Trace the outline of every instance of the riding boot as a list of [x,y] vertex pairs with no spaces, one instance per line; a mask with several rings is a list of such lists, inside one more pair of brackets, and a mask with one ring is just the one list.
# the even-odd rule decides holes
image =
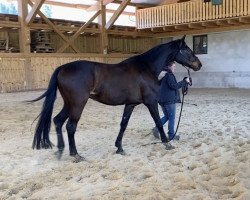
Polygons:
[[[180,136],[178,135],[173,136],[175,135],[173,134],[169,134],[169,140],[173,139],[172,140],[178,140],[176,141],[180,140]],[[173,138],[173,137],[174,137],[175,138]]]

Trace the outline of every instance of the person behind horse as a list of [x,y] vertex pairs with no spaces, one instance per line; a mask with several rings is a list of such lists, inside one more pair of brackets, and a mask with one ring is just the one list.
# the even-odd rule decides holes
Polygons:
[[[175,62],[170,62],[163,70],[158,76],[158,80],[161,81],[160,86],[160,88],[158,98],[158,102],[160,105],[164,114],[164,115],[161,119],[162,125],[164,125],[168,120],[168,136],[170,140],[171,138],[172,140],[173,136],[175,140],[179,140],[181,136],[177,135],[174,137],[175,131],[174,130],[175,125],[176,103],[181,103],[179,91],[179,89],[186,86],[190,81],[188,77],[183,80],[179,82],[177,82],[174,72],[176,67]],[[157,127],[153,127],[153,133],[156,138],[159,138],[159,133]]]

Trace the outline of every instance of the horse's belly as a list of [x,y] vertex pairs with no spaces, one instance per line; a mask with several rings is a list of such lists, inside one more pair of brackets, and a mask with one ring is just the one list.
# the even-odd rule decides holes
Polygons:
[[99,102],[103,103],[107,105],[119,105],[130,104],[134,104],[141,103],[141,98],[139,94],[138,96],[138,92],[133,92],[135,93],[128,91],[114,91],[114,90],[111,92],[107,91],[93,92],[90,93],[90,98]]

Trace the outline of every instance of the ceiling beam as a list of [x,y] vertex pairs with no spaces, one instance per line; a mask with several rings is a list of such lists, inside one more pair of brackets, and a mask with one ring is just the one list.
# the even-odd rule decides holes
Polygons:
[[[101,11],[99,10],[97,11],[96,11],[94,15],[82,26],[81,26],[75,34],[71,37],[70,42],[72,42],[72,44],[74,40],[83,32],[85,28],[87,28],[90,23],[99,15]],[[65,43],[57,52],[58,53],[62,53],[69,45],[69,43]]]
[[160,38],[168,36],[172,36],[189,35],[195,35],[204,34],[220,32],[236,30],[241,30],[250,29],[250,25],[248,24],[244,24],[246,25],[235,26],[231,26],[219,27],[219,26],[214,28],[210,27],[208,27],[204,29],[196,30],[178,31],[174,32],[160,33],[154,34],[156,38],[157,37]]
[[[86,4],[75,4],[60,2],[56,2],[52,0],[47,0],[43,3],[49,5],[58,6],[70,8],[80,9],[84,10],[88,10],[88,9],[93,6],[91,6]],[[121,14],[128,15],[135,15],[135,13],[130,11],[125,11]],[[116,11],[111,9],[107,9],[105,10],[109,13],[113,13]],[[31,1],[34,3],[37,1],[33,0]]]
[[108,30],[115,22],[119,16],[123,11],[126,7],[130,1],[131,0],[124,0],[120,5],[117,10],[112,16],[105,26],[106,30]]
[[45,1],[46,0],[38,0],[40,1],[36,1],[36,2],[32,8],[32,9],[28,14],[25,20],[28,26],[29,24],[30,26],[30,22],[31,24],[36,16],[37,12],[38,12]]
[[[101,1],[98,2],[98,0],[96,3],[88,8],[87,11],[91,11],[100,10],[101,8],[100,9],[101,3]],[[107,6],[106,5],[113,2],[115,0],[103,0],[102,3],[103,6]]]

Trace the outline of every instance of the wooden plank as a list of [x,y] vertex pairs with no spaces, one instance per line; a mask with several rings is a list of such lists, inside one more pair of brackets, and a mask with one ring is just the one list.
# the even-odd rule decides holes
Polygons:
[[218,8],[219,9],[219,13],[218,18],[222,18],[222,5],[219,5]]
[[169,20],[170,23],[168,24],[173,24],[173,11],[172,6],[173,8],[172,4],[168,5],[171,7],[169,7],[170,15],[170,22]]
[[190,8],[190,12],[189,10],[190,14],[189,12],[190,20],[191,22],[194,21],[194,5],[193,7],[194,3],[191,1],[189,2]]
[[215,5],[216,11],[215,19],[218,19],[219,17],[219,5]]
[[[239,16],[240,12],[240,0],[237,0],[236,3],[236,15],[234,16]],[[243,0],[241,0],[241,1],[242,1]]]
[[204,4],[202,0],[202,18],[203,22],[206,18],[206,4],[205,2]]
[[244,15],[247,15],[247,8],[248,0],[244,0]]
[[233,3],[232,5],[233,9],[233,16],[234,18],[237,14],[237,0],[233,0],[232,4]]
[[199,16],[199,21],[202,21],[203,19],[203,1],[199,1],[199,14],[200,18]]
[[36,2],[33,6],[31,10],[28,14],[25,20],[28,25],[30,25],[30,23],[32,23],[34,19],[35,18],[38,11],[39,9],[40,11],[40,9],[45,1],[46,0],[38,0],[40,1],[36,1]]
[[224,0],[222,6],[221,5],[222,9],[222,16],[220,17],[225,18],[225,14],[226,6],[226,0]]
[[209,18],[209,6],[210,2],[206,2],[208,3],[205,3],[205,19],[208,20]]
[[217,17],[217,5],[213,5],[213,19],[216,19]]
[[209,2],[209,14],[207,15],[209,15],[208,19],[212,19],[213,17],[212,13],[213,15],[213,7],[212,2]]

